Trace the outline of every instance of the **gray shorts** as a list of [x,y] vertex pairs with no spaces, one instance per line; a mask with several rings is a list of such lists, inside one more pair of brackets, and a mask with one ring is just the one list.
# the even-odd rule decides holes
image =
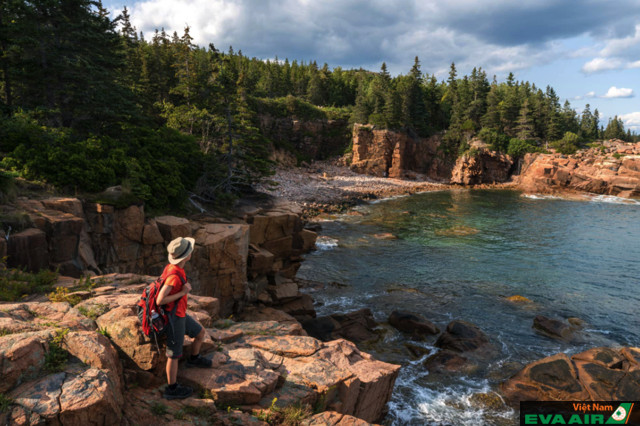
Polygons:
[[184,340],[184,336],[187,335],[192,338],[194,338],[202,331],[202,326],[190,316],[186,315],[185,317],[173,317],[170,319],[170,323],[166,329],[166,356],[173,359],[177,359],[182,356]]

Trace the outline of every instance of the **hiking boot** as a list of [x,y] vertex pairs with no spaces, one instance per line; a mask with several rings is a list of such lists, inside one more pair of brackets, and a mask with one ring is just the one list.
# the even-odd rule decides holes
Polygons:
[[211,360],[200,355],[198,355],[197,358],[193,359],[190,356],[187,360],[186,365],[187,367],[191,367],[210,368],[212,365],[212,360]]
[[168,385],[163,392],[163,397],[168,400],[177,399],[183,399],[188,397],[193,394],[193,390],[191,387],[179,384],[172,390]]

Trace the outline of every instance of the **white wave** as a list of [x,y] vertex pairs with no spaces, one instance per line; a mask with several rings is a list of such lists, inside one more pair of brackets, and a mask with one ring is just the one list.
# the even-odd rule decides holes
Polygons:
[[521,196],[525,198],[537,200],[541,200],[560,199],[564,199],[561,197],[552,195],[538,194],[522,194]]
[[452,385],[445,388],[436,389],[418,385],[415,381],[422,375],[413,370],[410,377],[399,377],[395,395],[400,386],[411,391],[410,401],[401,397],[395,397],[389,402],[390,416],[393,425],[410,424],[428,424],[432,425],[451,424],[467,426],[492,423],[485,416],[510,420],[514,419],[515,413],[512,409],[506,407],[502,410],[498,411],[482,408],[472,402],[472,396],[477,393],[491,392],[491,388],[486,380],[479,380],[465,379],[467,385]]
[[473,394],[494,392],[488,380],[464,376],[454,379],[456,383],[445,384],[441,382],[428,381],[429,372],[423,366],[424,359],[410,361],[400,371],[389,407],[388,419],[392,425],[440,425],[445,424],[466,426],[485,425],[492,425],[498,418],[501,425],[504,419],[508,422],[515,420],[515,411],[506,405],[497,410],[481,406],[473,401]]
[[338,247],[339,240],[337,239],[326,236],[319,236],[316,241],[316,248],[319,250],[330,250],[336,247]]
[[583,331],[593,333],[598,333],[608,335],[612,333],[612,332],[608,330],[592,329],[586,329]]
[[640,205],[640,201],[632,199],[625,198],[608,195],[597,195],[595,196],[589,196],[589,200],[593,202],[610,203],[617,204]]
[[413,194],[402,194],[400,195],[399,195],[383,198],[378,199],[370,201],[367,203],[374,205],[372,204],[377,204],[388,201],[404,198],[408,197]]

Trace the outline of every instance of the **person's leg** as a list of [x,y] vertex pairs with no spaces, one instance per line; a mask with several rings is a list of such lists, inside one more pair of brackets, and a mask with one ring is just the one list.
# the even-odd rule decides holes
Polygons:
[[191,348],[191,355],[187,362],[187,367],[202,367],[207,368],[212,366],[212,362],[210,359],[200,356],[200,352],[206,333],[203,327],[195,320],[191,317],[187,315],[186,320],[186,334],[195,339]]
[[204,328],[201,328],[201,330],[196,336],[192,346],[191,356],[195,356],[199,355],[202,344],[204,340],[205,334],[206,333]]
[[169,385],[172,385],[176,383],[177,379],[177,375],[179,363],[179,359],[168,358],[167,360],[166,369],[167,380]]
[[185,329],[185,318],[173,318],[170,323],[167,330],[167,337],[166,350],[167,356],[166,373],[168,385],[163,394],[166,399],[180,399],[188,397],[193,393],[193,388],[177,384],[177,376],[179,360],[182,356],[182,349],[184,341]]

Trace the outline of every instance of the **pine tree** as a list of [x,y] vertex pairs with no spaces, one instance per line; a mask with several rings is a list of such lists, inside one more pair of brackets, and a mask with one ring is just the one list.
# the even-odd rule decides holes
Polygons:
[[493,129],[501,132],[503,131],[503,123],[501,119],[502,90],[494,80],[487,96],[487,110],[482,120],[482,126]]
[[590,104],[586,104],[581,116],[580,123],[580,135],[583,139],[590,140],[594,140],[594,135],[592,134],[594,119],[593,115],[590,109]]
[[612,119],[610,119],[606,128],[603,135],[604,139],[619,139],[626,140],[627,136],[624,130],[624,125],[621,119],[616,116]]
[[529,103],[528,99],[525,99],[522,106],[517,123],[517,125],[515,129],[517,138],[524,140],[528,140],[533,137],[534,127],[532,118],[531,113],[529,107]]

